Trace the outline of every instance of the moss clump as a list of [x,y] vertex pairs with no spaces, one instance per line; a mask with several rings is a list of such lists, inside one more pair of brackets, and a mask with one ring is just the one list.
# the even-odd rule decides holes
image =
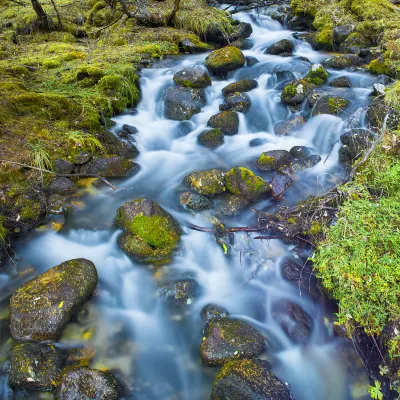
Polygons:
[[374,74],[378,75],[383,74],[389,75],[391,74],[391,70],[382,58],[371,61],[368,67],[369,71]]
[[237,133],[239,128],[239,117],[237,113],[233,111],[224,111],[211,117],[208,122],[208,126],[216,129],[220,129],[223,133],[223,134],[231,136]]
[[293,81],[287,84],[284,88],[281,95],[281,100],[285,103],[292,105],[300,104],[313,92],[314,85],[307,80],[301,79],[302,80]]
[[323,66],[319,64],[315,64],[317,65],[313,65],[311,69],[307,75],[304,79],[309,82],[313,84],[313,85],[320,86],[324,85],[327,81],[329,76],[329,74]]
[[211,73],[220,76],[226,76],[230,72],[244,66],[245,62],[245,58],[242,52],[237,48],[233,46],[226,46],[226,47],[213,51],[206,59],[205,63]]
[[226,186],[231,193],[237,195],[241,195],[252,198],[257,197],[268,192],[268,186],[266,182],[260,177],[256,175],[250,170],[246,168],[242,167],[234,167],[225,174],[225,178]]

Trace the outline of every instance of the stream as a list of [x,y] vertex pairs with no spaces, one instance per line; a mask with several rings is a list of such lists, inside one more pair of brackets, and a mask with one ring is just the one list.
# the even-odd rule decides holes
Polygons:
[[[210,210],[192,214],[179,205],[179,194],[186,190],[182,183],[183,178],[192,172],[214,168],[227,170],[234,166],[244,166],[270,182],[272,174],[256,170],[255,163],[262,152],[278,149],[290,150],[294,146],[311,146],[322,159],[315,167],[296,173],[296,178],[280,201],[263,200],[251,205],[258,210],[273,212],[280,205],[293,205],[309,196],[324,193],[345,173],[338,161],[339,138],[348,125],[347,119],[363,127],[363,109],[370,101],[371,89],[377,78],[364,71],[329,70],[329,80],[346,75],[353,87],[342,89],[325,86],[316,90],[342,96],[352,101],[343,119],[332,115],[321,115],[311,118],[303,127],[287,136],[274,135],[274,125],[294,115],[280,99],[282,85],[274,73],[281,64],[305,62],[297,57],[305,57],[315,64],[327,58],[327,54],[314,51],[308,43],[293,38],[293,33],[271,18],[268,11],[236,14],[235,19],[252,24],[251,48],[243,51],[245,56],[257,57],[259,63],[232,72],[227,80],[215,78],[206,90],[207,102],[200,113],[185,122],[164,119],[163,91],[173,84],[173,75],[184,68],[203,64],[207,54],[185,55],[167,58],[142,71],[141,80],[142,100],[135,111],[115,117],[114,133],[125,124],[137,127],[136,141],[140,154],[135,160],[141,167],[141,171],[131,178],[115,181],[117,191],[105,186],[87,185],[74,197],[75,211],[66,221],[60,216],[52,216],[47,225],[18,240],[14,249],[19,258],[18,273],[12,265],[0,274],[1,302],[0,317],[0,353],[2,362],[14,344],[8,330],[7,297],[27,280],[66,260],[82,257],[93,261],[99,273],[99,285],[81,313],[68,324],[58,345],[65,349],[84,346],[96,352],[89,365],[94,368],[107,368],[128,378],[133,400],[202,400],[208,398],[218,369],[201,365],[199,348],[203,335],[200,311],[206,304],[213,303],[226,308],[234,317],[245,320],[259,330],[266,337],[267,351],[262,356],[272,363],[274,373],[284,382],[288,383],[296,400],[336,400],[367,399],[369,383],[362,364],[351,343],[333,333],[333,305],[323,300],[308,269],[304,267],[303,286],[285,279],[281,270],[289,263],[302,267],[310,253],[278,240],[251,240],[252,234],[237,233],[227,256],[211,234],[188,229],[188,224],[209,227]],[[118,248],[117,239],[121,232],[114,227],[115,211],[126,201],[141,197],[155,200],[184,226],[181,247],[170,264],[160,267],[136,264]],[[225,137],[224,144],[213,150],[200,146],[196,136],[205,129],[210,117],[218,112],[223,98],[221,91],[226,85],[241,79],[257,79],[258,87],[248,93],[252,103],[247,113],[240,113],[239,134]],[[189,277],[197,280],[201,294],[183,307],[174,307],[155,295],[160,284]],[[282,39],[292,39],[295,44],[294,56],[286,58],[264,54],[265,49]],[[248,226],[255,222],[255,214],[248,208],[236,216],[223,217],[227,226]],[[302,308],[310,331],[306,340],[296,340],[294,333],[300,323],[289,310]],[[7,384],[5,368],[1,368],[0,399],[14,398]],[[51,399],[53,395],[32,392],[18,398]],[[258,147],[248,145],[253,139],[260,139]],[[62,223],[61,230],[52,229]]]

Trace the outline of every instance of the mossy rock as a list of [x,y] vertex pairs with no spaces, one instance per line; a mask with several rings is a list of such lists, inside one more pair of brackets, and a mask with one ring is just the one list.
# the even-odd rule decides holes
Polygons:
[[302,79],[302,80],[293,81],[287,84],[284,88],[282,92],[281,99],[284,103],[291,105],[296,105],[302,103],[312,92],[314,88],[314,85],[307,81]]
[[339,160],[343,162],[351,162],[356,159],[361,157],[366,150],[371,147],[374,141],[374,135],[369,131],[365,129],[352,129],[345,132],[341,135],[340,139],[343,145],[339,151]]
[[212,208],[212,204],[210,200],[203,196],[197,193],[187,192],[185,192],[180,194],[180,205],[191,210],[198,211],[202,211],[207,210]]
[[296,117],[277,123],[274,127],[274,133],[278,136],[285,136],[289,135],[294,132],[299,130],[305,125],[306,121],[306,119],[302,116],[294,116]]
[[61,373],[58,379],[58,383],[54,395],[56,400],[85,399],[108,400],[119,400],[121,396],[122,388],[115,378],[113,374],[107,371],[102,371],[85,367],[66,367]]
[[116,224],[119,228],[123,229],[124,233],[119,239],[118,243],[121,249],[129,255],[134,260],[138,262],[152,262],[169,259],[175,249],[178,247],[182,231],[179,225],[175,219],[155,202],[147,199],[137,199],[125,203],[117,211],[116,220]]
[[314,107],[312,112],[312,116],[314,116],[322,114],[339,115],[350,105],[350,100],[337,96],[330,95],[326,95],[318,99]]
[[207,125],[213,128],[220,129],[224,134],[229,136],[234,135],[238,133],[239,125],[239,117],[237,113],[233,111],[224,111],[211,117],[208,121]]
[[202,108],[206,103],[206,98],[203,89],[197,89],[182,87],[170,87],[166,90],[164,99],[165,105],[165,117],[169,119],[180,121],[188,120],[194,115],[200,112]]
[[271,371],[271,366],[268,361],[257,359],[250,360],[247,359],[243,360],[234,360],[225,364],[216,377],[213,387],[210,400],[289,400],[293,399],[286,385],[277,378]]
[[224,135],[223,133],[220,129],[216,128],[214,129],[206,130],[202,132],[198,135],[197,141],[200,145],[213,149],[223,144],[224,142]]
[[176,305],[189,305],[196,298],[199,293],[199,286],[195,279],[184,279],[171,283],[167,284],[158,291],[158,296]]
[[347,76],[342,76],[332,80],[329,84],[329,86],[333,87],[342,88],[351,88],[352,86],[352,84],[350,80]]
[[322,64],[325,68],[340,69],[344,69],[352,67],[360,67],[364,64],[364,60],[356,55],[352,54],[345,54],[347,55],[343,55],[331,57],[324,61]]
[[234,93],[238,93],[247,92],[252,90],[258,87],[258,83],[256,80],[252,79],[246,79],[235,82],[234,82],[228,85],[222,89],[222,93],[224,97]]
[[275,55],[279,55],[283,53],[289,53],[289,54],[293,53],[294,49],[294,45],[292,41],[287,39],[283,39],[267,48],[268,49],[264,52],[267,54]]
[[371,40],[370,40],[363,35],[357,32],[353,32],[355,33],[350,34],[346,40],[340,45],[340,50],[344,52],[349,51],[350,51],[355,48],[363,49],[365,48],[369,48],[372,44]]
[[131,160],[126,159],[115,155],[101,158],[96,158],[81,167],[80,172],[83,173],[94,174],[98,174],[105,177],[125,177],[132,176],[137,173],[140,169],[139,165]]
[[368,70],[372,73],[378,75],[384,74],[387,75],[391,75],[393,71],[392,70],[388,65],[386,62],[384,56],[379,58],[371,61],[369,65],[368,66]]
[[217,319],[227,318],[229,316],[229,312],[223,307],[219,306],[215,304],[207,304],[201,309],[200,313],[201,319],[202,317],[203,322],[207,323],[212,320]]
[[29,340],[34,341],[57,340],[73,314],[77,312],[83,304],[93,293],[98,281],[97,271],[93,263],[85,259],[73,259],[54,267],[23,285],[11,298],[10,305],[11,334],[17,340],[25,341]]
[[309,82],[316,86],[321,86],[325,84],[326,84],[327,80],[328,80],[329,74],[324,67],[320,64],[314,64],[311,68],[309,72],[304,79]]
[[194,172],[187,176],[183,180],[183,184],[200,194],[209,197],[213,197],[220,194],[224,193],[227,189],[225,183],[224,174],[222,171],[215,169],[198,172]]
[[241,211],[245,209],[250,205],[250,201],[248,197],[240,195],[229,195],[219,202],[215,208],[215,213],[224,216],[233,216],[238,215]]
[[226,77],[228,73],[244,66],[245,62],[245,58],[242,52],[237,48],[233,46],[226,46],[226,47],[212,51],[209,56],[207,56],[205,64],[212,74],[217,76]]
[[351,35],[354,30],[354,26],[350,24],[346,24],[335,27],[333,31],[334,42],[336,46],[338,46],[345,42],[347,38]]
[[53,387],[62,368],[63,360],[63,355],[61,351],[53,345],[49,344],[28,343],[17,345],[8,355],[8,362],[7,366],[8,382],[11,388],[17,390],[52,391]]
[[284,150],[273,150],[262,153],[257,161],[257,168],[263,171],[271,171],[282,168],[282,167],[289,166],[293,159],[292,155],[288,151]]
[[379,101],[375,101],[368,107],[366,115],[366,120],[368,127],[372,129],[377,130],[381,129],[384,123],[386,123],[386,128],[390,130],[397,130],[400,125],[400,111],[392,107],[388,107],[387,105]]
[[190,88],[206,88],[212,84],[211,79],[207,72],[202,68],[197,66],[195,67],[190,67],[178,72],[174,75],[173,79],[176,85],[185,87]]
[[206,332],[200,347],[201,358],[204,364],[208,366],[215,366],[222,365],[230,360],[237,359],[252,358],[261,354],[265,348],[265,344],[263,336],[257,330],[247,323],[236,319],[225,318],[221,319],[213,319],[208,324]]
[[225,99],[225,103],[221,104],[219,107],[220,111],[228,111],[245,112],[250,108],[251,104],[251,100],[248,94],[246,93],[236,92],[238,93],[233,93],[226,96]]
[[75,183],[69,179],[65,177],[56,177],[56,178],[52,180],[46,188],[46,191],[51,194],[55,194],[66,195],[74,193],[77,189],[77,187]]
[[226,186],[231,193],[235,195],[241,195],[249,198],[254,200],[259,198],[269,192],[269,188],[266,182],[260,177],[256,175],[250,170],[246,168],[242,167],[234,167],[225,174],[225,178]]

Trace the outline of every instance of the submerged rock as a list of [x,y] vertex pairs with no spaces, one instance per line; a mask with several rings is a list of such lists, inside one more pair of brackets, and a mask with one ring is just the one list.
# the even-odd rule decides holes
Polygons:
[[257,147],[262,145],[268,142],[267,141],[266,139],[258,138],[254,138],[256,139],[252,139],[249,143],[249,146],[252,147]]
[[57,386],[55,392],[55,399],[58,400],[84,399],[105,400],[119,400],[120,398],[121,387],[115,378],[114,375],[107,371],[102,371],[85,367],[68,367],[63,370],[59,377]]
[[225,216],[231,216],[239,214],[241,210],[245,209],[250,203],[249,198],[241,195],[229,195],[224,199],[220,202],[219,202],[215,208],[215,213]]
[[131,160],[126,159],[118,156],[108,156],[110,157],[96,158],[82,166],[80,172],[83,173],[99,174],[105,177],[123,177],[132,176],[137,173],[140,169],[139,165]]
[[222,93],[225,97],[231,94],[236,93],[248,92],[254,89],[258,86],[258,82],[256,80],[250,79],[244,79],[239,81],[231,83],[222,89]]
[[206,104],[206,98],[203,89],[197,89],[182,87],[168,87],[164,95],[165,109],[165,117],[169,119],[180,121],[187,120],[197,113],[201,112],[202,107]]
[[7,369],[8,377],[8,383],[13,390],[26,390],[51,391],[62,368],[63,358],[62,352],[53,345],[48,344],[29,343],[18,345],[9,353]]
[[292,397],[286,385],[279,380],[271,371],[271,367],[268,361],[256,359],[250,360],[234,360],[225,364],[216,377],[211,395],[210,400],[291,400]]
[[256,57],[250,56],[246,56],[245,58],[246,64],[249,68],[250,67],[258,63],[259,61]]
[[326,95],[319,98],[315,104],[312,112],[312,116],[314,116],[322,114],[339,115],[350,105],[350,101],[344,98],[337,96],[330,95]]
[[263,171],[271,171],[282,168],[282,167],[290,165],[293,160],[293,158],[289,152],[285,150],[271,150],[273,151],[268,151],[261,154],[261,155],[257,161],[257,168]]
[[238,133],[239,125],[239,117],[237,113],[233,111],[224,111],[211,117],[208,122],[208,126],[219,129],[226,135],[230,136]]
[[174,218],[154,201],[147,199],[137,199],[125,203],[117,210],[116,221],[116,225],[125,231],[118,240],[119,247],[135,261],[140,262],[154,262],[168,259],[178,246],[182,232],[180,226]]
[[249,108],[251,104],[250,96],[246,93],[241,93],[237,92],[239,93],[234,93],[230,94],[225,97],[225,103],[221,104],[218,108],[222,111],[229,111],[246,112]]
[[298,81],[293,81],[287,84],[284,88],[281,97],[282,101],[287,104],[292,105],[296,105],[301,103],[313,92],[314,85],[310,83],[305,80],[296,80]]
[[224,142],[224,135],[223,133],[220,129],[217,128],[213,129],[205,130],[198,135],[197,141],[200,145],[213,149],[223,144]]
[[340,138],[343,145],[339,152],[339,160],[343,162],[349,162],[360,157],[363,153],[366,150],[371,146],[374,140],[374,135],[370,132],[364,129],[352,129],[342,134]]
[[197,193],[185,192],[180,194],[180,202],[181,206],[188,208],[195,211],[201,211],[209,209],[211,209],[212,205],[211,201],[209,200],[205,197]]
[[98,281],[97,271],[93,263],[85,259],[73,259],[54,267],[26,283],[11,296],[10,305],[11,334],[17,340],[25,341],[30,340],[34,341],[57,340],[71,317],[93,293]]
[[329,86],[333,87],[342,88],[351,88],[352,86],[351,82],[349,78],[345,76],[341,76],[332,80],[329,84]]
[[173,78],[175,84],[181,86],[189,88],[206,88],[212,84],[211,79],[207,72],[203,68],[199,66],[187,68],[176,73]]
[[278,65],[273,71],[277,78],[277,81],[280,82],[293,81],[300,78],[300,79],[306,76],[310,70],[311,66],[311,63],[307,61],[296,59],[298,60],[292,60],[289,62]]
[[202,320],[206,323],[212,320],[225,318],[229,316],[229,312],[224,308],[220,306],[213,304],[207,304],[207,305],[203,307],[200,313]]
[[200,347],[201,357],[204,364],[210,366],[216,366],[221,365],[228,361],[235,359],[252,358],[257,356],[263,352],[265,348],[265,344],[263,336],[254,328],[246,322],[234,319],[223,318],[221,319],[213,319],[208,324],[206,332]]
[[212,51],[206,59],[205,64],[212,74],[223,77],[226,77],[228,73],[237,69],[244,66],[245,60],[243,53],[235,47],[231,46],[226,46],[226,47]]
[[158,296],[163,298],[177,305],[191,304],[193,299],[196,297],[199,291],[199,286],[197,282],[193,279],[184,279],[166,285],[158,291]]
[[302,128],[302,126],[306,123],[306,119],[302,116],[294,116],[296,117],[277,123],[274,127],[274,133],[278,136],[286,136],[293,132],[298,130]]
[[267,48],[268,49],[264,52],[267,54],[275,55],[279,55],[283,53],[293,53],[294,49],[294,45],[293,42],[287,39],[283,39]]
[[363,65],[364,64],[364,60],[356,55],[352,54],[345,54],[347,55],[343,55],[331,57],[324,61],[322,64],[325,68],[340,69],[344,69],[352,67],[359,67]]
[[226,190],[224,175],[225,175],[222,171],[215,169],[198,172],[194,172],[187,176],[183,180],[183,184],[188,187],[200,194],[209,197],[213,197],[220,194],[224,193]]

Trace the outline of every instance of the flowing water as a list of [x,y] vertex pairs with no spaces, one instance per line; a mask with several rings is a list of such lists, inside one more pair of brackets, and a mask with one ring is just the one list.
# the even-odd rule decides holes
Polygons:
[[[208,398],[217,369],[201,366],[199,348],[202,338],[201,308],[208,303],[215,303],[228,309],[233,316],[246,320],[266,336],[268,350],[264,356],[272,362],[273,370],[282,381],[288,382],[297,400],[323,399],[340,400],[367,398],[368,383],[360,361],[350,343],[332,335],[332,308],[315,294],[311,296],[307,289],[315,282],[305,273],[305,286],[290,283],[282,277],[281,266],[289,260],[302,265],[307,254],[277,240],[266,241],[250,240],[251,235],[236,234],[230,256],[226,256],[211,234],[184,228],[185,232],[180,250],[169,265],[157,267],[136,264],[120,251],[116,242],[120,232],[112,225],[117,208],[126,201],[141,197],[153,199],[172,214],[183,226],[190,224],[209,226],[208,211],[194,215],[179,206],[179,193],[185,190],[181,180],[191,172],[214,168],[226,170],[234,166],[244,166],[256,172],[255,162],[262,152],[275,149],[289,149],[296,145],[312,146],[323,160],[312,169],[296,173],[296,179],[279,204],[292,205],[312,194],[322,193],[339,179],[344,172],[338,163],[338,139],[348,124],[347,119],[362,126],[363,118],[362,108],[368,104],[374,78],[365,72],[330,71],[330,80],[342,75],[348,76],[353,84],[352,89],[337,89],[326,87],[320,89],[349,98],[352,104],[344,118],[322,115],[312,118],[299,130],[288,136],[276,136],[273,132],[274,124],[291,116],[291,112],[280,100],[281,87],[275,78],[274,71],[281,64],[295,61],[298,56],[307,57],[313,64],[322,61],[328,55],[314,51],[305,42],[293,39],[291,33],[265,13],[240,13],[235,18],[253,25],[252,48],[244,51],[244,55],[256,57],[260,63],[236,71],[226,80],[213,79],[213,84],[206,89],[207,105],[188,122],[182,123],[164,119],[162,95],[165,89],[173,84],[173,74],[186,67],[204,63],[205,54],[168,58],[143,71],[141,82],[143,98],[136,111],[115,118],[115,133],[124,123],[138,127],[137,142],[140,154],[137,160],[142,169],[134,177],[116,182],[116,192],[105,186],[84,188],[74,199],[75,211],[58,231],[53,229],[64,217],[53,217],[48,224],[17,242],[16,253],[20,258],[17,269],[13,265],[0,276],[0,284],[3,301],[0,324],[1,357],[2,361],[14,343],[9,337],[6,300],[23,282],[68,259],[83,257],[94,261],[99,273],[99,284],[95,295],[87,304],[84,311],[67,326],[59,343],[62,348],[84,346],[96,351],[90,366],[97,368],[105,367],[129,378],[132,394],[136,400],[171,399],[199,400]],[[243,78],[257,79],[259,87],[249,93],[253,105],[246,114],[240,114],[240,126],[238,135],[225,137],[225,143],[214,151],[197,145],[197,137],[222,102],[221,89],[230,83]],[[201,295],[184,307],[171,307],[155,295],[161,283],[192,276],[201,286]],[[297,322],[287,310],[287,303],[300,305],[309,316],[311,335],[306,344],[295,344],[291,333]],[[295,43],[295,56],[288,58],[262,54],[268,46],[284,38],[291,38]],[[238,216],[223,219],[226,224],[232,226],[245,226],[256,222],[252,211],[245,211]],[[278,204],[272,199],[253,204],[258,209],[273,212]],[[4,373],[0,389],[1,399],[11,396]],[[249,142],[257,137],[265,143],[251,148]],[[25,398],[48,398],[44,395],[28,393]],[[272,179],[270,174],[260,174],[267,180]]]

